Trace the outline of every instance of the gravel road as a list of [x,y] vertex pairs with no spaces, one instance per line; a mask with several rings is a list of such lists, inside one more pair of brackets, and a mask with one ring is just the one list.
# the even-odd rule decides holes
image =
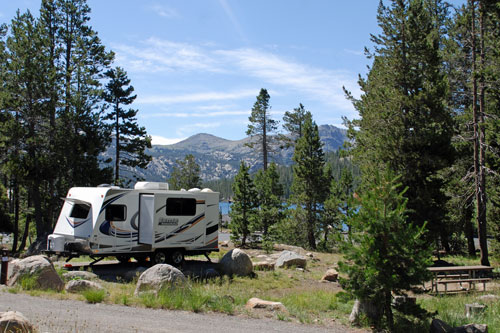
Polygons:
[[21,294],[13,294],[0,290],[0,312],[13,310],[22,312],[30,321],[38,326],[40,332],[118,332],[188,332],[199,333],[204,331],[213,332],[250,333],[263,332],[282,332],[286,333],[325,332],[335,333],[348,332],[360,332],[360,330],[351,329],[343,326],[325,328],[266,319],[251,319],[234,316],[215,314],[198,314],[182,311],[157,310],[122,306],[118,305],[90,304],[80,301],[48,299]]

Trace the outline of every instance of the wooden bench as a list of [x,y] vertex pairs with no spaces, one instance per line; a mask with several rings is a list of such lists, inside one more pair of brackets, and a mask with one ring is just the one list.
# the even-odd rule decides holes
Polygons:
[[487,290],[486,289],[486,283],[492,280],[490,279],[492,278],[469,278],[465,279],[455,279],[437,280],[433,283],[435,283],[436,293],[439,294],[438,284],[443,284],[445,287],[445,293],[449,292],[448,291],[448,284],[453,283],[468,283],[469,285],[468,291],[475,289],[475,284],[478,283],[483,283],[483,291]]

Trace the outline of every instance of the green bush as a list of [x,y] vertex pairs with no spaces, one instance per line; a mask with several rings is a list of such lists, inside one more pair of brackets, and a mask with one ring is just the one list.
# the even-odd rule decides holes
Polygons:
[[92,303],[93,304],[97,303],[101,303],[105,298],[107,294],[105,290],[99,290],[89,289],[82,292],[82,294],[88,303]]
[[20,284],[23,290],[34,290],[38,288],[38,284],[37,279],[35,276],[25,275],[20,278]]

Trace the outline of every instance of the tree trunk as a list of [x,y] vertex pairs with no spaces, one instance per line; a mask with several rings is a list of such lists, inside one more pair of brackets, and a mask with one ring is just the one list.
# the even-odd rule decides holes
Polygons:
[[472,217],[471,210],[467,208],[466,211],[464,226],[465,235],[467,239],[468,255],[472,257],[476,255],[475,250],[474,238],[473,231]]
[[307,232],[309,247],[314,250],[316,249],[316,242],[314,234],[314,220],[312,208],[312,204],[310,202],[307,206]]
[[266,116],[266,112],[264,112],[263,131],[262,150],[263,148],[263,168],[265,172],[267,169],[268,160],[267,143],[267,129]]
[[116,115],[115,132],[116,151],[115,162],[115,185],[120,183],[119,182],[119,168],[120,162],[119,164],[120,158],[120,150],[119,129],[119,105],[120,104],[116,103],[115,108]]
[[27,214],[25,222],[25,226],[19,249],[19,252],[25,251],[24,250],[26,246],[27,240],[29,233],[29,227],[31,220],[31,214]]
[[17,253],[17,249],[19,234],[19,189],[18,184],[16,179],[14,179],[13,186],[14,190],[13,190],[14,212],[14,224],[13,237],[14,235],[13,243],[11,251],[13,253]]
[[482,265],[489,266],[487,242],[487,211],[486,178],[485,169],[486,171],[485,152],[485,121],[484,117],[485,111],[485,105],[484,101],[485,97],[485,80],[484,76],[485,64],[484,27],[484,8],[483,1],[479,1],[480,46],[480,66],[479,89],[479,124],[478,128],[479,142],[479,175],[478,208],[478,233],[481,256],[480,260]]
[[[480,145],[484,142],[484,135],[481,120],[485,118],[480,114],[482,110],[478,110],[478,91],[476,73],[477,75],[476,56],[476,29],[475,0],[470,0],[469,5],[471,8],[471,26],[472,70],[473,96],[472,106],[473,110],[474,144],[474,162],[475,184],[476,210],[477,214],[476,218],[481,256],[481,264],[489,266],[486,235],[486,200],[484,167],[484,146]],[[483,30],[482,14],[480,12],[480,16],[481,34]],[[481,47],[481,58],[484,57],[483,48]],[[484,95],[484,82],[480,85],[483,86],[482,93]],[[482,102],[480,102],[484,108],[484,97]],[[481,37],[481,45],[483,46],[482,35]]]
[[384,306],[385,307],[385,311],[384,311],[386,315],[388,328],[389,328],[389,332],[394,332],[394,322],[391,304],[392,302],[392,296],[391,291],[386,291]]

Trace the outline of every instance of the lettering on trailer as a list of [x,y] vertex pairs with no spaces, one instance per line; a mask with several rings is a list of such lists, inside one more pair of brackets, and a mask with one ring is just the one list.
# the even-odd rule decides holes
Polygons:
[[159,225],[164,226],[177,226],[179,223],[179,219],[177,218],[166,218],[160,217],[159,221]]

